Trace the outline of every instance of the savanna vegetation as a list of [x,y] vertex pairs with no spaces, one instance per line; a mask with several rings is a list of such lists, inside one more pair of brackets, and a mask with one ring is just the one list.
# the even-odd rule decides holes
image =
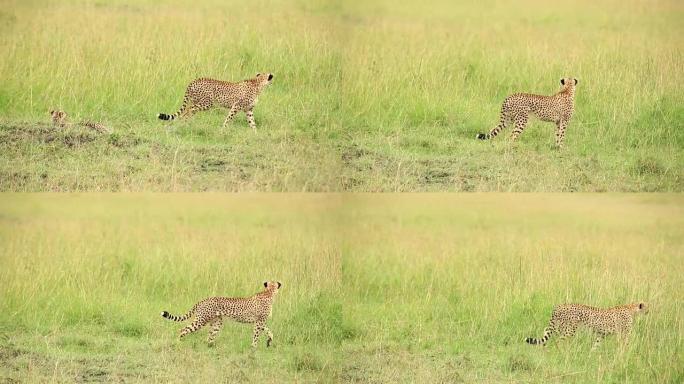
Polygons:
[[[316,1],[173,1],[8,1],[0,11],[0,80],[0,189],[7,191],[576,191],[682,191],[684,131],[682,44],[684,7],[680,1],[576,1],[568,3],[479,1],[475,2]],[[474,135],[495,126],[503,97],[514,92],[555,93],[563,76],[579,78],[575,114],[567,133],[567,148],[559,152],[553,146],[553,124],[532,123],[515,146],[510,143],[507,132],[490,143],[477,142]],[[188,81],[201,76],[238,81],[264,71],[275,73],[274,84],[264,92],[255,111],[259,132],[253,135],[242,114],[226,129],[220,127],[226,112],[218,109],[169,125],[156,119],[157,112],[176,112]],[[115,133],[103,136],[82,127],[51,128],[47,111],[62,108],[75,118],[100,121],[112,127]]]
[[[680,383],[683,378],[683,217],[681,196],[661,195],[351,195],[174,195],[4,195],[0,208],[0,382],[278,382],[391,383],[521,382],[544,383]],[[269,279],[283,281],[269,324],[275,335],[275,347],[266,349],[264,339],[255,351],[250,351],[251,327],[227,322],[212,349],[206,346],[206,330],[177,341],[180,325],[159,317],[160,310],[182,313],[199,299],[211,295],[250,295]],[[554,305],[571,301],[607,307],[637,301],[647,301],[651,311],[637,320],[628,344],[611,337],[592,352],[593,337],[587,330],[566,341],[553,340],[545,349],[524,344],[525,337],[541,335]]]

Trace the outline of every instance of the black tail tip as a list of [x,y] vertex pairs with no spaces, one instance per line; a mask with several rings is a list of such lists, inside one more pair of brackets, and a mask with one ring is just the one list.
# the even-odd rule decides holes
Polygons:
[[529,344],[534,344],[532,345],[536,344],[536,340],[532,338],[529,338],[529,337],[525,339],[525,342]]
[[476,138],[480,140],[485,140],[487,139],[487,135],[483,133],[478,133],[480,134],[477,134]]
[[169,120],[170,118],[170,116],[166,114],[162,113],[158,114],[157,117],[161,120]]
[[168,318],[170,314],[168,314],[170,313],[166,311],[162,311],[161,314],[162,317],[167,318]]

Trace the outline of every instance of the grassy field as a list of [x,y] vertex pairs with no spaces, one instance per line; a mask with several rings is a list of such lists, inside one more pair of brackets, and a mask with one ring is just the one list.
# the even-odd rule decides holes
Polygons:
[[[514,191],[683,191],[684,101],[682,44],[684,7],[680,1],[578,1],[566,4],[527,0],[523,2],[480,1],[476,2],[312,1],[240,2],[205,0],[199,1],[104,1],[6,2],[0,13],[0,80],[0,190],[23,191]],[[255,112],[260,133],[253,135],[242,115],[227,129],[220,128],[225,112],[216,110],[170,126],[155,119],[157,113],[177,110],[186,84],[198,75],[237,80],[266,70],[275,73],[275,82],[264,93]],[[488,144],[474,140],[475,134],[495,126],[502,98],[512,92],[554,93],[562,76],[579,78],[575,115],[567,133],[567,149],[560,151],[553,149],[553,125],[532,122],[517,145],[510,145],[507,133]],[[64,130],[49,127],[47,111],[60,107],[75,117],[98,120],[114,128],[114,135],[101,136],[76,127]]]
[[[680,383],[684,379],[683,238],[683,197],[668,195],[382,195],[184,195],[72,196],[42,195],[4,195],[0,205],[0,382],[136,382],[403,382]],[[284,282],[270,321],[277,345],[249,352],[250,326],[227,324],[213,349],[205,346],[205,332],[176,341],[179,325],[158,317],[162,309],[179,312],[208,295],[245,295],[254,292],[265,278]],[[629,345],[610,337],[593,353],[589,332],[542,349],[523,344],[524,337],[540,335],[555,304],[572,301],[607,306],[642,300],[650,304],[651,311],[637,322]]]

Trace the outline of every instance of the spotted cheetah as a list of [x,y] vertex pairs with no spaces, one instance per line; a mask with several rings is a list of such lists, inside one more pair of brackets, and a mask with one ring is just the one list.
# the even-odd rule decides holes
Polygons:
[[180,330],[180,339],[190,333],[195,332],[205,325],[212,325],[207,341],[209,345],[213,345],[215,338],[222,328],[224,317],[238,322],[254,324],[253,336],[251,346],[256,347],[258,338],[261,332],[266,331],[268,348],[273,340],[273,335],[269,328],[265,326],[266,320],[272,315],[272,303],[282,284],[278,282],[270,282],[264,282],[264,290],[250,297],[246,298],[212,297],[203,300],[194,305],[190,311],[182,316],[175,316],[166,311],[161,312],[162,317],[175,321],[185,321],[194,315],[195,319],[192,323]]
[[[50,113],[52,120],[53,125],[59,127],[65,127],[73,125],[67,121],[68,116],[66,112],[59,110],[51,110]],[[99,123],[88,121],[79,121],[78,125],[87,127],[92,129],[100,133],[110,133],[111,131],[109,128]]]
[[611,334],[616,334],[621,337],[628,336],[631,331],[634,317],[635,315],[647,313],[648,309],[645,303],[639,302],[605,309],[579,304],[565,304],[557,306],[553,309],[551,319],[541,338],[526,338],[526,342],[534,345],[539,344],[544,346],[553,333],[560,333],[562,338],[570,337],[574,335],[580,325],[583,325],[591,329],[596,335],[594,347],[598,346],[604,337]]
[[158,118],[162,120],[172,120],[182,117],[189,117],[196,112],[207,110],[213,107],[223,107],[230,110],[223,124],[223,128],[230,122],[238,111],[245,111],[250,128],[257,132],[253,114],[253,109],[257,102],[258,97],[265,87],[270,85],[274,76],[270,73],[257,73],[256,77],[238,82],[230,82],[205,78],[200,78],[193,81],[188,85],[181,108],[174,114],[169,115],[162,113],[158,114]]
[[486,134],[480,132],[476,139],[485,140],[490,139],[498,135],[501,130],[505,128],[508,122],[512,121],[515,125],[511,137],[514,142],[525,128],[530,114],[546,122],[554,122],[556,126],[556,144],[559,148],[563,146],[565,131],[574,111],[574,101],[575,89],[578,83],[578,79],[568,78],[560,79],[562,87],[560,91],[554,95],[549,96],[521,93],[510,95],[504,101],[501,110],[499,124]]

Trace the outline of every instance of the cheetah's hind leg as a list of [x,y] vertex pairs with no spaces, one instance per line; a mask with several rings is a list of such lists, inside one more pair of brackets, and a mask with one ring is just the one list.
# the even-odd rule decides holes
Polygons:
[[525,113],[520,112],[522,113],[517,114],[514,119],[515,127],[511,135],[512,141],[516,141],[519,136],[524,130],[526,127],[528,120],[528,115]]
[[180,330],[179,339],[181,339],[185,336],[189,334],[197,331],[205,325],[207,321],[205,319],[201,318],[197,318],[194,322]]
[[222,318],[218,317],[216,318],[210,322],[212,326],[212,328],[210,329],[208,337],[207,342],[209,346],[213,346],[215,341],[216,336],[220,333],[221,329],[222,329],[223,323]]
[[222,127],[225,128],[228,124],[233,119],[236,114],[238,109],[237,107],[238,106],[234,104],[230,109],[229,112],[224,121]]

